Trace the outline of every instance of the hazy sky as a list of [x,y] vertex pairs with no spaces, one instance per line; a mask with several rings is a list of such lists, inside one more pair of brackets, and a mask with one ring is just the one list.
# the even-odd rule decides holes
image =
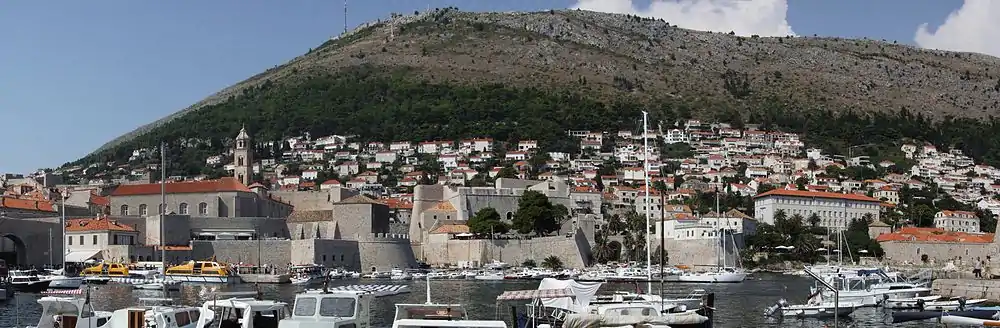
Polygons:
[[[28,172],[41,167],[54,167],[83,156],[110,139],[183,108],[220,89],[300,55],[344,30],[343,2],[324,0],[242,0],[174,1],[101,0],[97,1],[5,1],[0,6],[0,109],[6,139],[0,157],[0,172]],[[387,16],[392,12],[407,13],[428,8],[455,6],[465,10],[539,10],[557,8],[576,8],[659,17],[685,28],[765,35],[819,35],[887,39],[932,48],[965,50],[1000,55],[1000,43],[990,36],[1000,36],[1000,1],[980,0],[754,0],[675,0],[661,1],[597,0],[564,1],[554,0],[459,0],[447,1],[371,0],[349,4],[348,26]]]

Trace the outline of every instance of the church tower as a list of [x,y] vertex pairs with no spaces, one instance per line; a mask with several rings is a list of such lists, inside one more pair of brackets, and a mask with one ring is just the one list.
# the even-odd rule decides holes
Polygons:
[[249,186],[252,182],[254,172],[253,171],[253,154],[250,137],[244,126],[241,129],[235,140],[234,157],[234,177],[245,185]]

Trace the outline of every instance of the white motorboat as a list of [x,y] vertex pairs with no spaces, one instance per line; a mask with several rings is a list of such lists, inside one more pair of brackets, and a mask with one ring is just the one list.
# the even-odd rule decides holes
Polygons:
[[856,303],[846,303],[842,302],[838,303],[819,301],[809,301],[805,304],[797,305],[789,305],[784,299],[780,299],[777,304],[769,308],[765,311],[765,315],[770,316],[808,318],[825,318],[837,316],[842,317],[848,316],[854,312],[857,307]]
[[923,303],[935,301],[942,297],[934,294],[933,296],[928,296],[909,298],[889,298],[882,302],[882,306],[887,309],[919,309]]
[[448,277],[448,274],[444,272],[440,271],[435,271],[428,273],[425,278],[432,279],[444,279]]
[[[212,327],[254,328],[261,327],[277,327],[280,321],[290,316],[287,303],[277,301],[265,300],[258,300],[251,297],[233,297],[231,298],[214,300],[203,303],[202,308],[213,311],[216,315],[216,320],[212,323]],[[228,294],[249,294],[247,293],[220,293],[215,296],[224,296]]]
[[963,298],[952,298],[948,300],[924,302],[922,310],[927,311],[954,311],[966,307],[971,307],[985,303],[988,299],[969,299],[967,300]]
[[324,267],[314,264],[309,264],[305,265],[294,265],[289,268],[290,276],[290,280],[292,284],[299,285],[321,282],[328,275],[324,275]]
[[[200,328],[205,327],[215,319],[215,312],[208,309],[196,307],[168,305],[173,300],[158,298],[139,298],[140,303],[145,305],[128,307],[114,311],[107,328],[130,327],[143,327]],[[162,305],[151,305],[158,303]]]
[[411,274],[403,270],[396,268],[394,268],[390,273],[390,279],[393,280],[410,280],[413,278]]
[[39,279],[40,278],[35,270],[9,270],[9,281],[11,289],[21,292],[30,293],[38,293],[47,289],[51,281]]
[[371,302],[375,295],[369,292],[361,291],[330,290],[325,287],[323,290],[307,290],[296,295],[291,316],[279,321],[277,328],[310,328],[333,327],[370,327],[370,314]]
[[468,315],[463,305],[459,304],[436,304],[431,301],[430,285],[428,282],[426,289],[426,302],[423,304],[396,304],[396,312],[393,321],[392,328],[436,328],[443,327],[466,328],[507,328],[506,322],[499,320],[469,320]]
[[479,280],[486,280],[491,281],[504,280],[505,276],[502,271],[491,271],[487,272],[484,272],[475,276],[474,279]]
[[[27,326],[27,328],[38,328],[57,327],[72,328],[95,327],[104,327],[108,328],[112,327],[109,323],[113,315],[111,312],[103,311],[95,311],[87,298],[76,296],[44,296],[37,301],[42,307],[42,313],[36,326]],[[55,292],[46,292],[47,294],[70,295],[83,295],[83,290],[67,290]]]
[[133,284],[133,288],[143,290],[162,290],[175,291],[180,290],[180,282],[171,280],[163,280],[162,279],[149,282],[145,282],[137,283]]
[[48,288],[59,289],[77,289],[81,287],[83,283],[83,277],[71,277],[65,276],[62,269],[58,270],[47,270],[46,274],[40,274],[38,279],[50,281]]

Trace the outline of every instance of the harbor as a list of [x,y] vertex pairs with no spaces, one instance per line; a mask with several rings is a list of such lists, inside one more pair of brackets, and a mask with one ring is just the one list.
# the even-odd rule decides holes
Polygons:
[[[716,293],[716,311],[713,327],[818,327],[832,324],[831,321],[812,319],[779,320],[762,316],[764,309],[779,299],[801,297],[799,292],[807,289],[814,284],[810,278],[778,274],[762,273],[740,284],[701,284],[667,283],[665,289],[667,295],[684,296],[697,289],[702,289],[709,293]],[[491,320],[497,318],[498,307],[496,299],[504,290],[525,290],[538,288],[538,282],[517,280],[489,281],[472,280],[430,280],[434,302],[464,304],[471,319]],[[409,293],[377,298],[372,302],[372,327],[390,327],[395,303],[424,303],[426,282],[422,280],[398,281],[370,281],[354,279],[334,280],[330,286],[343,286],[370,283],[410,285]],[[92,287],[91,294],[95,309],[109,311],[139,304],[139,298],[162,297],[162,291],[134,291],[126,285],[111,283],[107,285]],[[0,327],[15,326],[18,315],[20,326],[37,323],[41,308],[36,302],[40,295],[34,294],[20,294],[18,298],[0,306]],[[169,295],[179,304],[199,305],[211,299],[216,293],[238,291],[255,291],[254,286],[249,284],[183,284],[180,290]],[[850,318],[843,318],[841,322],[858,327],[929,327],[929,323],[912,323],[888,325],[883,322],[887,313],[880,308],[859,308]],[[291,303],[304,286],[286,285],[259,285],[263,298]],[[603,285],[599,293],[609,293],[615,291],[635,291],[635,284],[609,283]],[[505,319],[505,309],[502,305],[500,319]],[[320,288],[321,284],[311,284],[308,288]]]

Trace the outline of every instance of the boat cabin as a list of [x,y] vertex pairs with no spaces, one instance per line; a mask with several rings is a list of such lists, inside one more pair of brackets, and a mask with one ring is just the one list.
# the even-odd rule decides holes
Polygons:
[[10,270],[9,272],[10,282],[16,284],[23,284],[40,281],[37,270]]
[[62,327],[66,328],[81,327],[101,327],[106,325],[111,319],[111,313],[99,311],[95,311],[92,306],[84,298],[74,297],[63,297],[48,296],[40,298],[37,302],[42,306],[42,313],[36,327]]
[[104,276],[125,277],[129,277],[129,269],[125,264],[117,263],[109,263],[105,262],[97,265],[86,268],[79,274],[82,276]]
[[[213,319],[214,313],[209,310],[195,307],[162,305],[140,305],[114,311],[111,320],[111,327],[160,328],[198,328],[205,327],[208,322]],[[141,298],[138,300],[144,304],[152,304],[156,303],[167,304],[173,301],[169,299]]]
[[280,320],[287,318],[290,314],[287,303],[243,297],[237,297],[228,299],[208,301],[202,307],[213,311],[215,314],[215,319],[207,327],[216,328],[277,328]]
[[168,268],[166,272],[167,275],[214,275],[225,276],[229,275],[229,268],[225,265],[218,262],[210,261],[196,261],[192,260],[184,264]]
[[370,320],[369,315],[371,300],[375,297],[372,293],[360,291],[341,291],[307,290],[296,295],[291,316],[279,321],[278,328],[368,328]]
[[468,314],[464,307],[460,304],[396,304],[396,312],[392,327],[395,328],[433,328],[443,327],[464,328],[507,328],[506,323],[499,320],[468,320]]

